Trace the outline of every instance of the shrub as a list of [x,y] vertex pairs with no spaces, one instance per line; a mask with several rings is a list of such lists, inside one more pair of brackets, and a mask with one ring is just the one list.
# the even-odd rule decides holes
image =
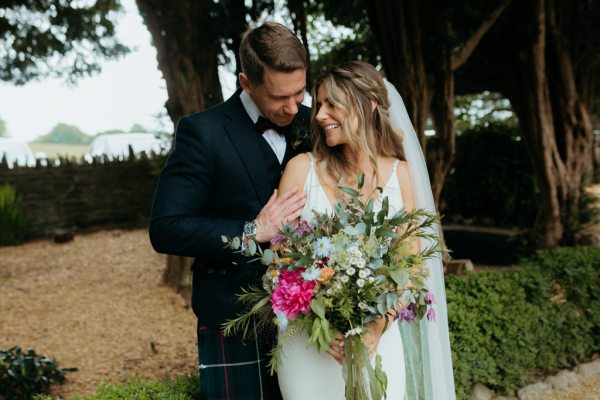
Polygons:
[[[158,381],[150,381],[140,378],[136,378],[123,383],[114,384],[108,383],[103,384],[97,389],[97,394],[82,398],[78,398],[78,400],[146,400],[150,399],[155,400],[193,400],[199,397],[198,386],[198,376],[185,375],[174,379],[166,379]],[[36,398],[36,400],[53,400],[48,396]]]
[[600,348],[600,296],[600,248],[563,248],[547,251],[540,251],[518,269],[498,272],[484,272],[462,276],[447,276],[447,294],[449,321],[455,378],[458,398],[467,398],[473,384],[478,382],[508,393],[534,380],[537,375],[551,373],[558,369],[572,366],[584,360]]
[[520,139],[518,127],[505,123],[497,122],[484,126],[480,126],[467,130],[456,138],[456,158],[445,181],[442,196],[442,212],[450,219],[460,217],[474,220],[476,224],[500,227],[531,227],[535,221],[539,200],[539,195],[525,143]]
[[35,351],[30,349],[25,353],[18,347],[14,347],[8,350],[4,350],[0,349],[0,398],[14,400],[28,400],[36,394],[44,393],[48,393],[52,383],[62,384],[65,380],[65,372],[77,370],[71,368],[63,369],[59,368],[55,360],[42,356],[38,356]]
[[29,225],[29,218],[23,212],[21,208],[21,198],[17,196],[13,187],[5,184],[0,186],[0,244],[16,244],[22,242],[26,237]]

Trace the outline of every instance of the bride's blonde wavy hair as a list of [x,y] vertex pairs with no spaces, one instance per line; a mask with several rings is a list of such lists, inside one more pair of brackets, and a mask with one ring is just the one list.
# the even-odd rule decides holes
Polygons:
[[[315,158],[320,162],[327,173],[335,179],[338,185],[355,182],[357,165],[345,158],[342,146],[329,147],[321,128],[316,121],[317,110],[317,94],[320,86],[324,85],[327,98],[331,105],[344,113],[346,117],[341,123],[342,130],[347,140],[347,145],[353,155],[357,156],[360,151],[366,152],[373,167],[373,178],[378,179],[376,156],[386,156],[406,160],[402,143],[403,136],[401,132],[393,128],[390,121],[388,93],[380,73],[370,64],[359,61],[352,61],[330,67],[317,78],[311,91],[312,99],[311,136]],[[351,121],[355,116],[358,120],[358,128],[356,132],[350,131]],[[372,111],[373,101],[376,105]]]

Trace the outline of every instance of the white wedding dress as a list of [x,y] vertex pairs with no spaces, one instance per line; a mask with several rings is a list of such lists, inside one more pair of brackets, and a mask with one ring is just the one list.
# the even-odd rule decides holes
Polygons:
[[[281,362],[278,368],[278,380],[284,400],[345,400],[345,392],[342,368],[327,352],[320,352],[313,346],[307,347],[308,336],[303,332],[287,340],[284,344]],[[398,324],[394,323],[382,336],[376,352],[382,356],[382,365],[388,379],[387,394],[387,400],[405,400],[406,386],[406,376],[403,346]],[[307,201],[300,217],[308,221],[313,220],[313,211],[333,213],[333,208],[322,187],[316,174],[313,157],[308,152],[311,162],[311,166],[304,185],[304,189],[307,193]],[[380,199],[387,196],[389,200],[389,217],[402,208],[403,204],[396,172],[398,161],[395,161],[387,183],[383,187],[383,192]],[[375,202],[375,211],[381,210],[381,199]]]

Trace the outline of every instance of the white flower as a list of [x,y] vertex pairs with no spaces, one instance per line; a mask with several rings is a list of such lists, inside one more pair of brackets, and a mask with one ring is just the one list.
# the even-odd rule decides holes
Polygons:
[[361,327],[356,327],[346,332],[344,335],[347,338],[352,335],[358,335],[362,334],[363,330],[363,328]]
[[370,276],[369,278],[368,276],[368,281],[369,283],[373,283],[375,280],[376,279],[372,276]]
[[361,257],[362,255],[361,251],[360,250],[357,246],[352,246],[347,249],[347,253],[351,256],[354,257]]
[[360,278],[356,280],[356,283],[359,288],[362,288],[364,286],[365,282],[365,280]]
[[349,281],[349,277],[347,275],[343,275],[340,279],[343,283],[347,283]]
[[355,264],[357,268],[358,267],[360,269],[364,268],[366,266],[366,262],[364,258],[360,257],[362,258],[358,258]]
[[364,279],[368,277],[370,274],[370,270],[368,269],[361,269],[358,273],[359,277]]
[[368,305],[362,301],[358,303],[358,306],[361,310],[366,311],[368,309]]
[[353,275],[356,273],[356,269],[352,267],[350,267],[346,269],[346,273],[348,276],[352,276]]

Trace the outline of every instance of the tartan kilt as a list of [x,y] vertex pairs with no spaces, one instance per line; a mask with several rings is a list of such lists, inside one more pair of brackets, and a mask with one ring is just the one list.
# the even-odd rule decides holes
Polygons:
[[224,336],[220,330],[198,325],[199,380],[200,400],[280,400],[281,396],[276,376],[271,376],[267,368],[268,360],[268,354],[271,349],[271,344],[257,338],[253,335],[242,342],[241,335],[229,336]]

